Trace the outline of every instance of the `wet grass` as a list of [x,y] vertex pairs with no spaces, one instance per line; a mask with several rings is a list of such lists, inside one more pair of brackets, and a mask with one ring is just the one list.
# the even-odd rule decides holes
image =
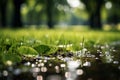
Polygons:
[[[85,29],[85,30],[78,28],[72,28],[70,29],[57,29],[53,30],[43,29],[25,29],[13,30],[9,29],[3,30],[0,31],[0,49],[1,55],[3,59],[3,63],[5,63],[8,59],[9,61],[9,57],[7,58],[2,56],[6,56],[4,55],[5,53],[7,57],[8,56],[12,55],[13,56],[14,54],[17,59],[18,57],[18,62],[21,61],[21,56],[26,56],[30,57],[38,55],[47,55],[54,54],[57,52],[59,52],[59,54],[63,54],[69,52],[74,52],[79,51],[84,48],[86,48],[91,51],[92,51],[94,46],[97,45],[106,45],[111,44],[114,42],[119,42],[120,40],[120,36],[119,38],[120,32],[106,31],[94,31]],[[17,61],[15,60],[13,59],[13,61]]]

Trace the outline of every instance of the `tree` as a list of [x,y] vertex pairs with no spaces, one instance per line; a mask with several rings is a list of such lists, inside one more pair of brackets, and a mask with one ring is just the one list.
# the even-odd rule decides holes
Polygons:
[[118,0],[107,0],[110,1],[112,4],[112,8],[110,10],[109,8],[107,21],[109,24],[113,24],[113,26],[116,26],[120,21],[120,10],[119,12],[120,5],[120,1]]
[[0,22],[1,20],[0,24],[1,22],[1,27],[6,27],[7,26],[6,21],[6,10],[7,4],[7,0],[0,0],[0,13],[1,15],[0,19],[1,17]]
[[91,29],[101,29],[102,28],[101,17],[101,9],[104,2],[104,0],[88,0],[90,1],[86,0],[80,0],[85,4],[86,8],[86,9],[89,15],[89,24]]
[[25,0],[13,0],[14,8],[13,17],[12,26],[15,27],[22,27],[21,15],[20,8],[22,4],[24,1]]
[[[38,0],[36,1],[45,7],[44,10],[45,8],[45,12],[47,19],[47,24],[49,28],[54,28],[55,21],[56,15],[58,18],[60,11],[59,9],[58,11],[58,6],[64,6],[62,7],[67,6],[68,6],[67,0]],[[63,11],[64,11],[64,10],[63,9]]]

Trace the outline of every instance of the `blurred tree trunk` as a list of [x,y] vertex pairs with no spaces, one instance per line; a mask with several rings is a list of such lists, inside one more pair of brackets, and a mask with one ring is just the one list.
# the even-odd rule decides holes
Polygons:
[[80,0],[85,4],[86,8],[86,9],[89,15],[89,25],[91,29],[102,29],[101,15],[101,10],[103,3],[104,5],[104,0],[89,0],[89,3],[88,0]]
[[13,0],[14,8],[13,19],[12,26],[15,27],[22,27],[21,14],[20,9],[21,5],[23,2],[23,0]]
[[0,18],[1,27],[3,28],[7,27],[6,14],[7,1],[8,0],[1,0],[0,3],[0,7],[1,19]]
[[47,24],[49,28],[54,28],[53,15],[53,6],[54,4],[52,0],[46,0],[46,8],[47,20]]
[[101,1],[97,1],[100,3],[97,3],[97,6],[94,12],[91,13],[89,18],[90,26],[91,29],[102,29],[101,16],[101,9],[102,5]]
[[112,3],[112,8],[108,10],[108,14],[107,19],[108,24],[110,24],[111,25],[113,30],[117,30],[118,25],[120,21],[120,9],[119,11],[120,5],[120,1],[119,0],[115,1],[114,0],[110,0]]

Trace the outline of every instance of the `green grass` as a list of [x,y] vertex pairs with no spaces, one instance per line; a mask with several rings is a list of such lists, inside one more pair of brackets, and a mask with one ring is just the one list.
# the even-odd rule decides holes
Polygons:
[[[58,50],[60,45],[65,46],[64,50],[62,51],[64,52],[68,51],[72,51],[73,52],[78,51],[84,48],[88,48],[87,49],[92,51],[94,45],[101,45],[110,44],[113,42],[120,41],[120,32],[106,31],[94,31],[92,30],[79,28],[77,27],[78,28],[61,29],[57,28],[59,29],[48,30],[50,29],[24,29],[14,30],[8,29],[0,30],[0,58],[1,58],[0,62],[3,62],[1,63],[6,64],[6,62],[10,60],[10,61],[15,62],[19,62],[21,61],[23,56],[32,57],[33,57],[39,54],[40,55],[49,55],[53,54]],[[72,44],[72,46],[68,46],[71,44]],[[81,44],[83,45],[80,45]]]

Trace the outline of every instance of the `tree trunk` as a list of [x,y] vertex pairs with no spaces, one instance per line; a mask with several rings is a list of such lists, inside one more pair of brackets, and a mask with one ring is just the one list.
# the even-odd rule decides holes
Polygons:
[[22,1],[20,0],[14,0],[13,3],[14,3],[14,7],[13,20],[12,26],[15,28],[16,27],[22,27],[21,14],[20,9],[20,5],[21,7]]
[[49,28],[54,28],[53,15],[53,4],[51,0],[46,0],[46,6],[47,18],[47,24]]
[[0,7],[1,17],[0,21],[1,19],[1,27],[3,28],[7,27],[6,14],[7,1],[8,0],[2,0],[1,3]]
[[90,24],[89,22],[90,26],[90,28],[93,29],[102,29],[101,16],[101,12],[102,2],[101,4],[99,3],[98,3],[96,8],[95,11],[90,14],[89,20]]

